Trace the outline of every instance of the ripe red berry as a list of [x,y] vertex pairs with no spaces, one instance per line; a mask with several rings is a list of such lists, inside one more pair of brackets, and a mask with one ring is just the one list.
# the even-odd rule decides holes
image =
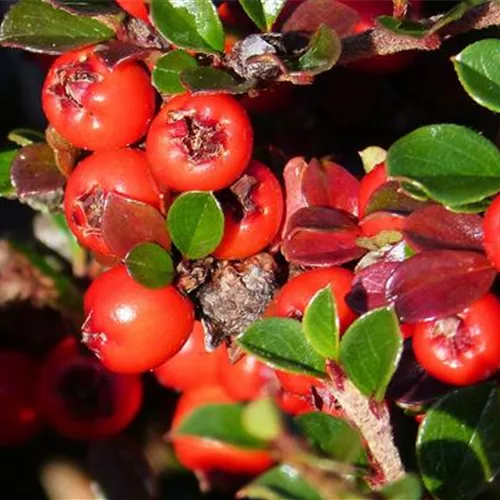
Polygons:
[[500,240],[499,236],[500,232],[500,195],[498,195],[490,205],[485,214],[484,221],[484,247],[488,258],[497,270],[500,271]]
[[203,325],[199,321],[195,321],[193,330],[188,339],[180,351],[172,358],[154,370],[154,374],[158,382],[165,387],[181,391],[192,390],[202,386],[213,385],[218,385],[218,380],[219,365],[224,362],[224,354],[220,348],[213,352],[208,352],[205,348],[205,334]]
[[413,347],[416,358],[429,374],[443,382],[460,386],[472,384],[482,381],[489,377],[500,368],[500,302],[493,294],[487,294],[456,316],[445,319],[416,323],[413,338]]
[[269,453],[265,450],[254,450],[239,448],[233,445],[195,436],[176,436],[175,431],[186,417],[199,407],[211,404],[221,404],[234,403],[235,401],[228,396],[220,386],[204,386],[192,391],[185,392],[179,400],[174,416],[172,427],[174,432],[173,443],[174,450],[178,459],[182,465],[191,470],[208,471],[220,471],[237,474],[248,475],[255,475],[260,473],[272,466],[273,461]]
[[129,145],[139,140],[145,133],[148,125],[153,116],[155,107],[155,93],[146,70],[136,61],[125,61],[112,68],[107,67],[95,52],[95,46],[66,53],[54,62],[46,78],[42,93],[43,109],[51,125],[65,138],[77,147],[94,151],[112,149]]
[[307,396],[311,394],[311,389],[314,385],[317,387],[321,385],[321,381],[311,376],[286,372],[277,369],[276,374],[280,382],[282,389],[294,395]]
[[275,398],[276,403],[281,410],[292,415],[298,415],[310,412],[315,411],[315,408],[311,400],[302,396],[301,396],[284,391],[281,391]]
[[274,316],[283,317],[302,318],[305,309],[310,301],[316,293],[327,286],[331,287],[336,303],[341,330],[344,331],[353,322],[356,317],[354,313],[345,302],[345,296],[349,292],[354,276],[351,271],[338,267],[331,267],[307,271],[293,278],[284,285],[277,294],[266,311],[264,316],[269,317]]
[[385,164],[381,163],[375,167],[361,179],[359,190],[359,205],[358,209],[360,220],[365,216],[365,211],[369,201],[374,192],[383,184],[387,182],[387,177]]
[[116,0],[119,6],[129,14],[132,16],[140,19],[149,24],[149,16],[147,7],[144,0]]
[[274,238],[280,229],[284,208],[283,194],[279,182],[269,168],[254,160],[243,176],[232,188],[238,190],[241,197],[241,205],[242,214],[237,213],[233,206],[229,206],[224,210],[225,218],[224,237],[215,251],[214,256],[219,259],[244,259],[256,254],[265,248]]
[[0,356],[0,446],[8,446],[22,444],[37,433],[41,424],[36,403],[36,384],[39,374],[39,367],[37,362],[26,354],[12,350],[1,350]]
[[138,284],[129,276],[125,267],[120,265],[102,274],[92,283],[85,296],[84,307],[87,317],[82,329],[83,341],[98,357],[104,365],[113,371],[124,373],[137,373],[156,368],[176,354],[184,344],[193,328],[194,322],[194,311],[191,302],[172,285],[157,289],[149,289]]
[[95,439],[109,436],[119,432],[129,425],[139,411],[142,401],[142,383],[138,375],[118,374],[108,371],[91,353],[83,351],[74,338],[69,337],[62,340],[47,356],[43,362],[38,383],[38,398],[41,411],[58,433],[74,439]]
[[177,191],[200,190],[218,190],[228,187],[238,178],[247,166],[251,156],[253,144],[253,133],[250,121],[244,109],[233,97],[223,94],[200,94],[192,95],[188,93],[173,98],[165,104],[153,122],[147,137],[147,154],[157,180],[163,185]]
[[150,171],[145,153],[137,150],[123,148],[111,151],[95,153],[80,162],[70,176],[65,191],[64,208],[69,227],[82,245],[102,255],[110,255],[111,252],[103,240],[101,229],[101,221],[107,196],[111,193],[119,194],[132,200],[143,202],[161,211],[161,196]]

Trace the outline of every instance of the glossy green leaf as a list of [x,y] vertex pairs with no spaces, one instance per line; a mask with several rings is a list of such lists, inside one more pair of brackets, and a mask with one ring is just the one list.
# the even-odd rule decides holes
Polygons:
[[148,288],[160,288],[168,285],[172,282],[175,273],[172,260],[168,252],[160,246],[154,243],[143,243],[134,247],[126,256],[124,262],[128,272],[133,279],[138,283]]
[[266,441],[255,437],[246,430],[242,424],[242,415],[244,410],[244,406],[240,404],[209,404],[197,408],[184,419],[179,427],[173,431],[173,435],[186,435],[197,436],[228,443],[242,448],[257,449],[265,449],[267,445]]
[[407,474],[401,479],[386,486],[379,491],[382,497],[388,500],[421,500],[423,493],[422,486],[417,476],[413,474]]
[[116,1],[112,0],[45,0],[52,4],[56,8],[61,9],[74,14],[91,16],[115,14],[120,13],[120,9]]
[[287,0],[239,0],[241,5],[247,14],[258,27],[263,31],[270,31],[274,23]]
[[14,189],[11,182],[10,173],[11,165],[14,158],[16,156],[17,150],[14,149],[0,152],[0,196],[12,195],[14,193]]
[[222,239],[224,226],[224,214],[218,202],[212,193],[192,191],[181,194],[174,202],[170,208],[167,218],[168,230],[175,245],[186,258],[195,259],[204,257],[212,252],[218,245]]
[[411,20],[401,19],[389,16],[381,16],[376,19],[377,23],[386,29],[394,33],[401,35],[417,38],[425,37],[429,29],[417,22]]
[[453,59],[454,66],[459,78],[460,82],[471,98],[481,105],[495,112],[500,112],[500,39],[485,39],[468,46]]
[[198,66],[196,60],[189,54],[182,50],[178,49],[167,53],[160,58],[156,63],[152,73],[152,81],[154,86],[160,93],[167,94],[175,94],[185,92],[185,89],[181,82],[180,76],[183,71],[189,68],[195,68]]
[[198,67],[184,70],[181,75],[180,79],[185,88],[194,91],[215,91],[235,94],[248,92],[251,88],[255,87],[257,82],[253,80],[239,81],[226,71],[210,67]]
[[432,34],[440,30],[452,22],[457,21],[463,17],[469,10],[489,0],[465,0],[455,5],[438,20],[428,31],[429,34]]
[[310,345],[322,356],[328,359],[337,360],[339,348],[339,319],[337,313],[335,301],[330,287],[326,287],[318,292],[310,301],[305,311],[303,321],[303,328],[305,336]]
[[211,0],[151,0],[151,16],[154,24],[163,36],[179,48],[194,49],[203,52],[222,52],[224,48],[224,31],[216,9]]
[[272,366],[289,372],[302,373],[318,377],[325,377],[325,362],[307,342],[299,322],[291,319],[277,318],[270,318],[254,322],[238,340],[239,345],[245,350]]
[[408,134],[392,145],[388,152],[387,160],[388,174],[392,177],[408,179],[416,183],[432,198],[446,205],[458,206],[477,202],[500,191],[500,152],[494,144],[479,134],[465,127],[451,124],[441,124],[422,127]]
[[237,498],[245,498],[261,500],[324,500],[310,484],[305,481],[295,469],[287,465],[281,465],[266,472],[251,482],[238,492]]
[[342,338],[340,345],[340,362],[347,376],[362,393],[379,401],[383,399],[386,389],[395,370],[402,351],[402,337],[397,318],[393,310],[388,308],[381,308],[370,311],[355,321],[348,329]]
[[306,413],[296,417],[296,421],[301,431],[313,447],[313,448],[337,461],[342,462],[361,464],[367,464],[367,456],[360,436],[356,430],[354,429],[342,419],[318,411],[314,412]]
[[500,473],[500,393],[494,382],[484,384],[463,388],[446,395],[429,410],[423,423],[420,427],[417,440],[417,455],[421,474],[426,488],[437,498],[443,500],[474,500],[488,487],[488,483]]
[[323,24],[317,30],[312,37],[307,50],[299,59],[298,63],[300,71],[305,71],[313,75],[327,71],[333,67],[339,58],[341,51],[341,43],[339,38],[333,29],[328,26]]
[[279,410],[272,398],[262,398],[250,402],[245,408],[242,415],[242,422],[244,427],[250,434],[259,439],[267,441],[273,440],[278,438],[282,429],[282,423]]
[[21,0],[12,6],[4,18],[0,27],[0,45],[22,48],[29,51],[57,54],[88,45],[108,40],[114,37],[114,32],[102,23],[90,17],[77,16],[55,8],[41,0]]

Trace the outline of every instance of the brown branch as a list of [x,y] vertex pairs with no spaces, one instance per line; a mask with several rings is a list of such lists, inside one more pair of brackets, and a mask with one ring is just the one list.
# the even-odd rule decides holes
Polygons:
[[[382,27],[378,27],[360,34],[344,38],[342,42],[342,53],[338,64],[344,64],[358,60],[369,58],[378,55],[387,55],[411,50],[430,51],[438,49],[444,40],[450,37],[472,31],[500,25],[500,2],[494,0],[471,9],[460,19],[442,28],[439,33],[435,33],[423,38],[415,38],[394,33]],[[443,19],[446,15],[439,15],[428,20],[430,26]]]

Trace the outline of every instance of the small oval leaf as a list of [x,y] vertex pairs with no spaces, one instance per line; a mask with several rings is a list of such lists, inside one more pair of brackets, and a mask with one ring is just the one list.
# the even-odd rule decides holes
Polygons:
[[315,75],[330,70],[335,64],[340,57],[341,49],[341,43],[339,38],[333,29],[323,23],[314,34],[309,43],[307,51],[299,58],[298,63],[299,70],[307,73],[311,75]]
[[386,389],[395,370],[401,355],[403,342],[397,318],[392,309],[384,308],[374,310],[367,313],[354,322],[345,333],[340,344],[340,357],[341,365],[348,377],[362,393],[379,401],[383,400]]
[[174,275],[174,268],[172,260],[168,252],[157,244],[151,243],[143,243],[134,247],[126,256],[124,262],[128,272],[133,279],[138,283],[149,288],[160,288],[168,285],[172,282]]
[[261,31],[270,31],[274,23],[287,0],[238,0],[247,14]]
[[181,82],[181,73],[185,70],[191,68],[196,68],[198,65],[194,57],[182,50],[178,49],[167,53],[160,58],[156,63],[152,73],[152,81],[154,86],[160,93],[167,94],[175,94],[185,92],[185,89]]
[[176,198],[168,213],[167,222],[170,234],[175,245],[186,258],[197,259],[207,256],[218,246],[223,236],[224,222],[224,214],[218,202],[212,193],[206,192],[197,192],[193,191],[182,194]]
[[282,430],[282,423],[280,414],[278,409],[272,398],[265,398],[251,401],[243,410],[242,419],[242,425],[250,434],[259,439],[266,441],[274,440],[278,438]]
[[0,196],[12,195],[14,193],[14,189],[11,182],[11,166],[14,159],[17,153],[16,149],[12,150],[8,150],[0,152]]
[[422,486],[417,476],[413,474],[407,474],[401,479],[386,486],[380,490],[380,493],[384,499],[391,500],[421,500],[423,492],[422,490]]
[[299,322],[291,319],[277,318],[269,318],[264,320],[260,320],[252,324],[238,340],[239,345],[248,352],[272,366],[289,372],[306,374],[321,378],[325,376],[325,362],[307,342]]
[[226,71],[210,67],[199,67],[183,70],[180,77],[183,86],[192,91],[215,91],[233,94],[246,93],[252,88],[256,86],[257,82],[253,80],[240,81]]

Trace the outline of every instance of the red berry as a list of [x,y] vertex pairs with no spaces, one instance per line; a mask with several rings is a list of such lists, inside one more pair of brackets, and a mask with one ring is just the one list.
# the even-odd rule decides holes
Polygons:
[[66,187],[64,203],[66,218],[70,228],[81,244],[94,251],[105,256],[110,256],[111,252],[103,240],[101,229],[101,221],[107,194],[114,193],[122,195],[130,199],[148,204],[161,211],[161,197],[150,171],[145,153],[131,149],[119,149],[111,151],[95,153],[79,163],[70,176]]
[[490,205],[485,214],[484,221],[484,247],[488,258],[497,270],[500,271],[500,240],[499,236],[500,232],[500,195],[498,195]]
[[311,388],[314,386],[318,387],[322,384],[318,379],[311,376],[305,375],[286,372],[277,369],[276,374],[280,382],[282,388],[289,393],[302,396],[309,396],[311,393]]
[[382,185],[388,181],[387,177],[385,164],[381,163],[375,167],[361,179],[359,190],[359,209],[358,209],[360,220],[365,216],[365,212],[369,201],[374,192]]
[[129,14],[132,16],[140,19],[149,24],[149,16],[147,7],[144,0],[116,0],[119,6]]
[[201,190],[218,190],[228,187],[238,178],[247,166],[251,156],[253,144],[253,133],[251,124],[244,109],[233,97],[223,94],[192,94],[187,93],[173,98],[165,104],[151,126],[147,139],[147,154],[157,180],[163,185],[178,191]]
[[264,316],[269,317],[273,316],[284,317],[301,318],[308,304],[316,293],[327,286],[330,286],[336,301],[337,311],[342,332],[353,322],[356,317],[354,313],[348,306],[345,301],[345,296],[349,292],[354,276],[351,271],[338,267],[331,267],[307,271],[293,278],[284,285],[279,291],[266,311]]
[[96,151],[124,147],[139,140],[145,133],[148,125],[153,116],[155,107],[155,93],[146,70],[134,61],[126,61],[111,69],[105,65],[95,52],[95,46],[67,53],[58,58],[52,66],[46,78],[42,93],[43,108],[49,122],[60,134],[77,147]]
[[39,374],[39,367],[37,362],[26,354],[12,350],[1,350],[0,356],[0,446],[8,446],[21,444],[35,435],[38,431],[41,424],[36,403],[36,384]]
[[416,358],[429,374],[443,382],[460,386],[472,384],[487,379],[500,368],[500,302],[493,294],[487,294],[456,316],[445,319],[416,323],[413,338],[413,347]]
[[220,364],[224,362],[224,355],[221,349],[218,349],[214,352],[208,352],[205,348],[205,332],[202,323],[195,321],[193,330],[188,339],[180,351],[172,358],[154,370],[154,374],[157,380],[162,386],[181,391],[192,390],[202,386],[218,384],[218,373]]
[[275,398],[277,404],[281,410],[292,415],[298,415],[310,412],[315,411],[315,408],[311,401],[305,397],[290,393],[285,391],[281,391]]
[[118,374],[110,372],[92,355],[83,351],[74,338],[68,337],[60,342],[48,355],[43,362],[38,385],[38,397],[41,411],[58,433],[74,439],[94,439],[106,437],[118,433],[129,425],[139,411],[142,401],[142,381],[137,375]]
[[416,326],[415,324],[406,323],[402,323],[404,324],[400,324],[400,329],[404,339],[412,338],[415,332]]
[[[230,473],[246,475],[255,475],[260,473],[272,466],[273,461],[269,453],[264,450],[253,450],[239,448],[233,445],[195,436],[176,436],[174,432],[173,443],[174,450],[178,459],[182,465],[191,470],[210,471],[222,471]],[[235,401],[228,396],[220,386],[204,386],[192,391],[185,392],[179,400],[174,416],[172,427],[174,431],[187,416],[199,407],[211,404],[221,404],[234,403]]]
[[175,355],[183,346],[194,326],[194,311],[191,302],[186,298],[172,285],[157,289],[149,289],[138,284],[129,276],[124,266],[120,265],[102,274],[92,283],[85,296],[84,306],[87,317],[82,329],[84,343],[94,351],[104,365],[112,371],[124,373],[136,373],[146,371],[157,367]]
[[225,356],[219,365],[219,382],[229,396],[238,401],[248,401],[253,400],[265,394],[267,388],[275,379],[274,370],[269,367],[253,356],[249,355],[245,355],[235,363],[231,364],[228,358],[228,353],[226,348],[222,348]]
[[237,184],[241,184],[243,202],[241,206],[243,214],[236,214],[232,206],[224,210],[225,216],[225,225],[223,238],[213,255],[219,259],[244,259],[256,254],[265,248],[274,238],[280,229],[284,208],[283,193],[278,180],[268,168],[257,161],[253,161],[250,166]]

